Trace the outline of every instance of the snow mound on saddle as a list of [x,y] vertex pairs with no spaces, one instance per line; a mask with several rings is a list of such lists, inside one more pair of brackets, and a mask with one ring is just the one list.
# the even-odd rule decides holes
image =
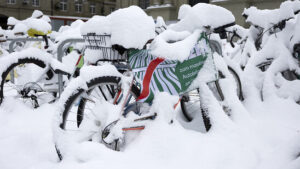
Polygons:
[[200,3],[187,10],[183,11],[186,12],[179,22],[169,27],[172,29],[178,31],[182,31],[187,30],[191,32],[192,32],[196,29],[202,29],[205,27],[209,26],[212,28],[216,28],[235,22],[235,19],[232,13],[228,10],[224,8],[214,5],[202,3]]
[[89,33],[94,33],[98,35],[108,34],[112,34],[111,33],[110,23],[107,17],[103,16],[99,16],[95,15],[84,24],[83,25],[81,28],[81,34],[84,35],[88,34]]
[[287,19],[292,18],[294,17],[294,13],[293,6],[292,8],[293,3],[289,3],[288,1],[286,2],[281,4],[279,9],[267,10],[268,9],[262,10],[258,9],[255,7],[251,7],[247,9],[244,9],[243,15],[247,15],[248,16],[246,20],[246,22],[248,22],[254,25],[264,28],[268,28],[278,23],[283,20]]
[[112,44],[117,44],[122,46],[126,48],[131,48],[142,49],[148,40],[153,39],[155,36],[155,24],[153,18],[148,16],[142,9],[136,6],[130,6],[132,7],[117,10],[108,16],[109,19],[111,24],[111,40]]
[[152,55],[163,58],[182,61],[186,59],[190,54],[191,49],[193,48],[199,38],[201,34],[200,30],[196,31],[192,34],[186,31],[180,32],[176,32],[172,30],[166,30],[155,38],[153,42],[151,43],[150,47],[150,51]]
[[27,26],[30,30],[30,28],[34,29],[38,31],[40,31],[46,34],[50,31],[51,31],[52,28],[50,24],[44,20],[40,19],[28,18],[30,19],[27,19],[23,21]]

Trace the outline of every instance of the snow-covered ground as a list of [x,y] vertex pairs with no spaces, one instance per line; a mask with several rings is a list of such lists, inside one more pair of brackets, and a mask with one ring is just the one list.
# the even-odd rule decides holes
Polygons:
[[[61,168],[65,169],[84,168],[147,168],[151,169],[156,168],[179,168],[232,169],[251,169],[255,168],[268,169],[284,168],[287,169],[295,169],[300,168],[300,158],[296,158],[300,151],[300,106],[291,100],[285,100],[278,98],[274,98],[265,102],[255,101],[249,97],[243,104],[238,103],[233,105],[231,119],[226,116],[220,107],[212,100],[211,108],[213,109],[214,125],[209,133],[203,133],[185,129],[178,121],[170,125],[163,120],[157,120],[152,123],[122,152],[116,152],[107,148],[101,144],[93,142],[84,142],[72,147],[72,155],[59,162],[53,143],[52,132],[53,116],[55,112],[56,103],[52,104],[45,104],[37,109],[30,108],[22,103],[21,101],[10,98],[5,100],[3,104],[0,108],[0,169],[39,168]],[[159,101],[167,102],[167,99]],[[176,112],[179,118],[180,112]]]

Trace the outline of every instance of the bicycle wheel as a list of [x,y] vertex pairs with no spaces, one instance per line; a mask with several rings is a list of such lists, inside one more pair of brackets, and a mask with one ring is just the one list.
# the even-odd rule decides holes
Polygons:
[[244,99],[242,87],[241,81],[238,75],[234,69],[229,66],[228,67],[229,73],[231,73],[232,77],[233,77],[235,82],[236,90],[239,100],[243,101]]
[[[29,67],[34,68],[39,71],[34,71],[38,74],[42,73],[43,71],[47,66],[45,62],[41,60],[34,58],[22,58],[13,63],[9,63],[9,66],[1,72],[0,71],[1,75],[0,96],[0,104],[3,102],[4,98],[8,97],[21,98],[25,101],[29,100],[35,108],[39,106],[39,102],[38,104],[39,99],[47,99],[39,96],[42,96],[49,95],[49,97],[54,95],[48,93],[44,91],[38,83],[30,81],[31,80],[29,79],[34,77],[32,75],[28,76],[28,69]],[[10,82],[12,81],[12,77],[10,77],[10,72],[15,69],[14,74],[15,76],[19,74],[15,73],[18,72],[18,73],[23,71],[23,73],[20,73],[19,77],[15,79],[14,83]],[[54,100],[52,96],[50,100]]]
[[[201,105],[199,91],[198,89],[191,91],[183,95],[181,101],[181,106],[182,112],[185,118],[188,122],[191,122],[197,114],[201,113],[206,130],[207,131],[209,130],[211,126],[210,121],[205,112],[205,108],[202,107],[205,105]],[[221,102],[224,101],[225,97],[220,86],[220,84],[218,80],[207,84],[213,93],[216,99]],[[239,77],[235,71],[230,67],[228,65],[228,70],[232,75],[235,81],[236,88],[237,92],[237,94],[240,100],[243,100],[243,95],[241,82]],[[225,73],[219,72],[220,79],[221,78],[226,78],[224,74]]]
[[[106,76],[95,78],[86,83],[88,87],[88,90],[80,89],[73,92],[66,100],[64,104],[65,106],[62,112],[62,120],[59,127],[63,130],[69,133],[77,133],[84,132],[82,140],[91,140],[101,142],[101,137],[93,138],[97,133],[100,134],[106,124],[101,124],[104,122],[99,119],[99,114],[98,112],[102,111],[100,107],[104,104],[102,103],[118,104],[122,98],[122,95],[120,98],[121,84],[121,77]],[[138,97],[139,93],[139,89],[134,85],[133,85],[130,92],[133,99],[131,101]],[[60,159],[62,160],[63,157],[60,151],[59,146],[56,145],[57,152]],[[83,125],[85,131],[80,131]],[[115,99],[120,97],[119,101]]]
[[[184,94],[181,99],[181,109],[184,116],[187,121],[190,122],[200,113],[202,117],[205,129],[207,130],[208,132],[211,127],[211,125],[209,117],[207,115],[206,110],[204,105],[202,105],[200,96],[199,91],[199,89],[195,89],[197,90],[193,90]],[[217,100],[221,101],[224,100],[224,97],[219,84],[219,81],[216,81],[209,83],[208,86],[213,93]]]

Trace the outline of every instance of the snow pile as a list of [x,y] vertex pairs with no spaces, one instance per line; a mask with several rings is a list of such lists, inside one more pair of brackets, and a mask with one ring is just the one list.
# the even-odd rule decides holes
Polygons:
[[117,44],[129,49],[130,48],[142,49],[148,40],[153,39],[155,35],[155,24],[153,18],[146,15],[146,13],[140,8],[136,6],[133,6],[115,11],[106,17],[96,16],[92,18],[82,27],[81,32],[84,35],[91,33],[95,33],[99,35],[107,34],[111,34],[111,41],[112,45]]
[[20,21],[13,17],[9,17],[7,21],[7,25],[9,26],[13,26],[20,22]]
[[181,20],[185,17],[191,8],[191,6],[187,4],[184,4],[180,6],[178,14],[178,19]]
[[47,33],[51,32],[52,27],[51,26],[49,23],[41,19],[30,18],[28,19],[27,19],[24,21],[27,26],[29,29],[33,29],[44,33],[45,34],[49,34]]
[[190,33],[186,31],[180,32],[176,32],[172,30],[166,30],[155,38],[153,42],[151,43],[150,47],[150,51],[152,55],[163,58],[167,58],[167,59],[183,61],[184,60],[190,55],[191,50],[195,45],[201,34],[199,30],[194,32],[193,34]]
[[[86,24],[81,20],[77,20],[73,22],[72,23],[70,26],[64,26],[60,28],[56,36],[55,41],[56,42],[61,42],[67,39],[80,39],[82,38],[81,34],[81,30],[80,32],[82,26]],[[58,46],[60,43],[57,44],[57,45]]]
[[250,22],[253,25],[259,26],[259,27],[267,29],[275,24],[279,23],[281,21],[295,17],[294,16],[294,12],[292,8],[292,4],[287,2],[288,3],[283,3],[281,4],[279,9],[267,10],[260,10],[255,7],[251,7],[247,9],[244,9],[243,15],[246,15],[247,17],[246,22]]
[[28,31],[28,27],[24,24],[21,22],[17,24],[16,24],[13,30],[13,31],[15,35],[20,34],[25,35],[27,32]]
[[112,44],[117,44],[122,46],[126,48],[131,48],[142,49],[148,40],[153,39],[155,35],[155,24],[153,18],[148,16],[147,15],[142,9],[136,6],[133,6],[126,8],[115,11],[108,16],[109,19],[111,23],[111,40]]
[[45,15],[43,15],[41,19],[49,23],[51,23],[51,20],[49,16]]
[[83,25],[81,28],[81,34],[83,35],[87,35],[89,33],[94,33],[98,35],[112,34],[111,33],[111,28],[110,23],[108,18],[104,16],[99,16],[95,15],[85,23]]
[[212,29],[220,27],[225,25],[230,24],[235,22],[235,19],[232,13],[226,9],[218,6],[204,3],[200,3],[187,10],[187,12],[181,20],[177,23],[169,27],[171,29],[178,31],[182,31],[186,30],[192,32],[197,29],[202,29],[202,30],[206,28]]
[[34,10],[31,17],[34,18],[38,19],[42,18],[44,14],[42,14],[44,13],[38,10]]

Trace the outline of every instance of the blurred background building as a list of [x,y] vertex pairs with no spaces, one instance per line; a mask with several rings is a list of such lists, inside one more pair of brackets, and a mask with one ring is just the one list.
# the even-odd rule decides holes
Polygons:
[[86,20],[94,15],[107,15],[116,9],[123,8],[133,5],[140,6],[149,15],[153,16],[154,20],[158,16],[162,16],[165,20],[168,23],[176,21],[179,8],[182,4],[189,4],[192,6],[198,3],[210,3],[222,6],[232,11],[236,18],[237,24],[244,26],[246,25],[244,19],[241,15],[244,9],[252,6],[256,6],[261,9],[271,9],[278,8],[280,4],[283,0],[0,0],[0,25],[2,28],[6,28],[7,17],[12,16],[21,20],[29,17],[35,9],[42,11],[44,14],[49,15],[52,20],[52,25],[54,30],[57,30],[60,26],[69,24],[75,20],[78,19]]

